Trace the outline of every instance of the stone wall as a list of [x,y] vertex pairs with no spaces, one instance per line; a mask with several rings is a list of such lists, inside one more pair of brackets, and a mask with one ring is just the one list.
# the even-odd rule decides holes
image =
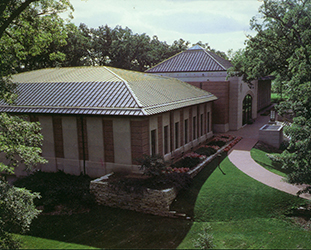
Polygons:
[[91,192],[95,195],[95,198],[98,204],[99,204],[111,207],[116,207],[124,209],[133,210],[139,212],[163,216],[170,216],[170,206],[173,201],[177,195],[177,191],[173,188],[161,190],[148,189],[141,194],[137,193],[130,192],[126,192],[122,190],[117,190],[109,185],[108,180],[110,174],[95,180],[91,182],[90,187]]

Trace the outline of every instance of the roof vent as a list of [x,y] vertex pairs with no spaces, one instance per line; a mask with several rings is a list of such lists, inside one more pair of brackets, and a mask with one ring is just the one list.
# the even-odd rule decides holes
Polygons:
[[189,50],[204,50],[201,46],[197,45],[194,46],[188,49]]

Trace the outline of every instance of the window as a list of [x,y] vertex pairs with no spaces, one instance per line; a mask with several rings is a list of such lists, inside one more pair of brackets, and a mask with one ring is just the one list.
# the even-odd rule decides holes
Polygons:
[[54,143],[55,157],[60,158],[64,158],[64,154],[63,139],[62,122],[62,118],[53,116],[52,118],[53,126]]
[[179,146],[179,122],[176,122],[175,125],[175,148],[176,150]]
[[156,130],[152,130],[151,133],[151,154],[152,156],[156,155]]
[[77,130],[78,140],[79,158],[81,160],[88,160],[88,152],[87,133],[87,128],[86,121],[85,117],[77,117]]
[[200,89],[202,89],[203,85],[201,81],[200,84]]
[[168,149],[168,126],[164,126],[164,154],[167,154],[169,152]]
[[188,142],[188,120],[187,118],[184,122],[184,139],[185,137],[184,141],[185,139],[185,144],[189,143]]
[[193,140],[196,139],[196,118],[194,115],[193,120]]
[[210,132],[210,112],[207,112],[207,126],[206,124],[207,128],[207,133]]
[[248,96],[247,94],[243,101],[243,107],[242,114],[243,112],[242,119],[243,119],[242,121],[242,125],[244,125],[248,123],[249,123],[249,122],[252,118],[252,96],[248,94]]
[[203,118],[203,114],[201,114],[200,117],[200,136],[204,135],[203,134],[203,129],[204,127],[203,122],[204,122]]

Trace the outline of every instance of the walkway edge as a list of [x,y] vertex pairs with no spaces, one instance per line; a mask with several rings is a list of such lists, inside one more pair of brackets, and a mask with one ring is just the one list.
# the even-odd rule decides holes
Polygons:
[[[248,138],[244,138],[234,146],[228,156],[229,159],[236,167],[249,176],[262,183],[271,187],[279,190],[293,195],[297,195],[297,193],[301,188],[298,186],[287,183],[284,181],[283,177],[273,173],[269,171],[254,161],[251,156],[250,151],[257,142],[259,140]],[[298,197],[311,200],[311,194],[302,194]]]

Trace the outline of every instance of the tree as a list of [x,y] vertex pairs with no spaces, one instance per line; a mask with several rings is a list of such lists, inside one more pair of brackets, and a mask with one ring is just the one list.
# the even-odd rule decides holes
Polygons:
[[[0,100],[6,102],[13,103],[16,96],[15,89],[16,86],[10,81],[10,74],[28,66],[29,56],[48,55],[50,60],[60,57],[61,55],[53,52],[49,53],[48,48],[52,43],[56,44],[60,42],[65,38],[62,34],[61,20],[57,14],[72,7],[67,0],[2,0],[0,4]],[[10,116],[4,113],[0,114],[0,152],[6,156],[6,161],[0,163],[0,248],[17,248],[19,245],[11,233],[21,233],[28,229],[32,219],[36,217],[39,211],[34,208],[33,199],[39,196],[37,194],[33,194],[24,189],[20,189],[10,185],[3,177],[4,173],[13,174],[14,168],[22,164],[30,169],[37,164],[46,162],[42,157],[40,147],[43,139],[40,133],[40,128],[39,123],[26,121],[25,117]],[[34,60],[38,67],[42,67],[42,62],[38,60]]]
[[164,60],[188,48],[189,43],[181,39],[177,41],[174,41],[172,45],[159,41],[157,36],[150,37],[144,33],[142,34],[133,33],[131,29],[127,27],[116,26],[115,28],[111,28],[107,25],[96,28],[88,28],[85,24],[81,24],[78,28],[72,24],[68,24],[66,28],[68,36],[67,40],[67,45],[61,47],[60,52],[66,55],[66,59],[60,65],[68,66],[93,65],[108,66],[139,71],[143,71]]
[[58,14],[74,9],[68,0],[28,0],[23,2],[20,0],[5,0],[0,6],[0,64],[2,76],[23,71],[52,66],[55,66],[55,63],[64,60],[65,55],[59,52],[59,47],[65,45],[67,36],[65,29],[64,21]]
[[[235,75],[242,76],[244,80],[249,82],[260,77],[273,74],[277,76],[288,99],[277,107],[280,114],[284,113],[288,109],[292,109],[294,113],[295,117],[291,126],[285,128],[285,132],[290,138],[290,145],[281,155],[279,159],[282,163],[284,168],[290,171],[287,177],[287,182],[298,184],[311,184],[311,24],[311,0],[265,0],[259,10],[261,16],[261,20],[254,18],[251,21],[251,28],[258,33],[253,37],[249,36],[246,42],[246,48],[235,55],[232,61],[234,67],[229,70],[229,75]],[[306,188],[302,192],[311,192],[311,188]]]
[[33,200],[40,197],[37,193],[32,193],[25,189],[15,187],[8,184],[7,182],[0,178],[0,239],[0,248],[3,249],[9,248],[10,249],[15,249],[19,247],[19,243],[14,237],[11,233],[22,233],[28,230],[31,222],[39,213],[35,208]]

